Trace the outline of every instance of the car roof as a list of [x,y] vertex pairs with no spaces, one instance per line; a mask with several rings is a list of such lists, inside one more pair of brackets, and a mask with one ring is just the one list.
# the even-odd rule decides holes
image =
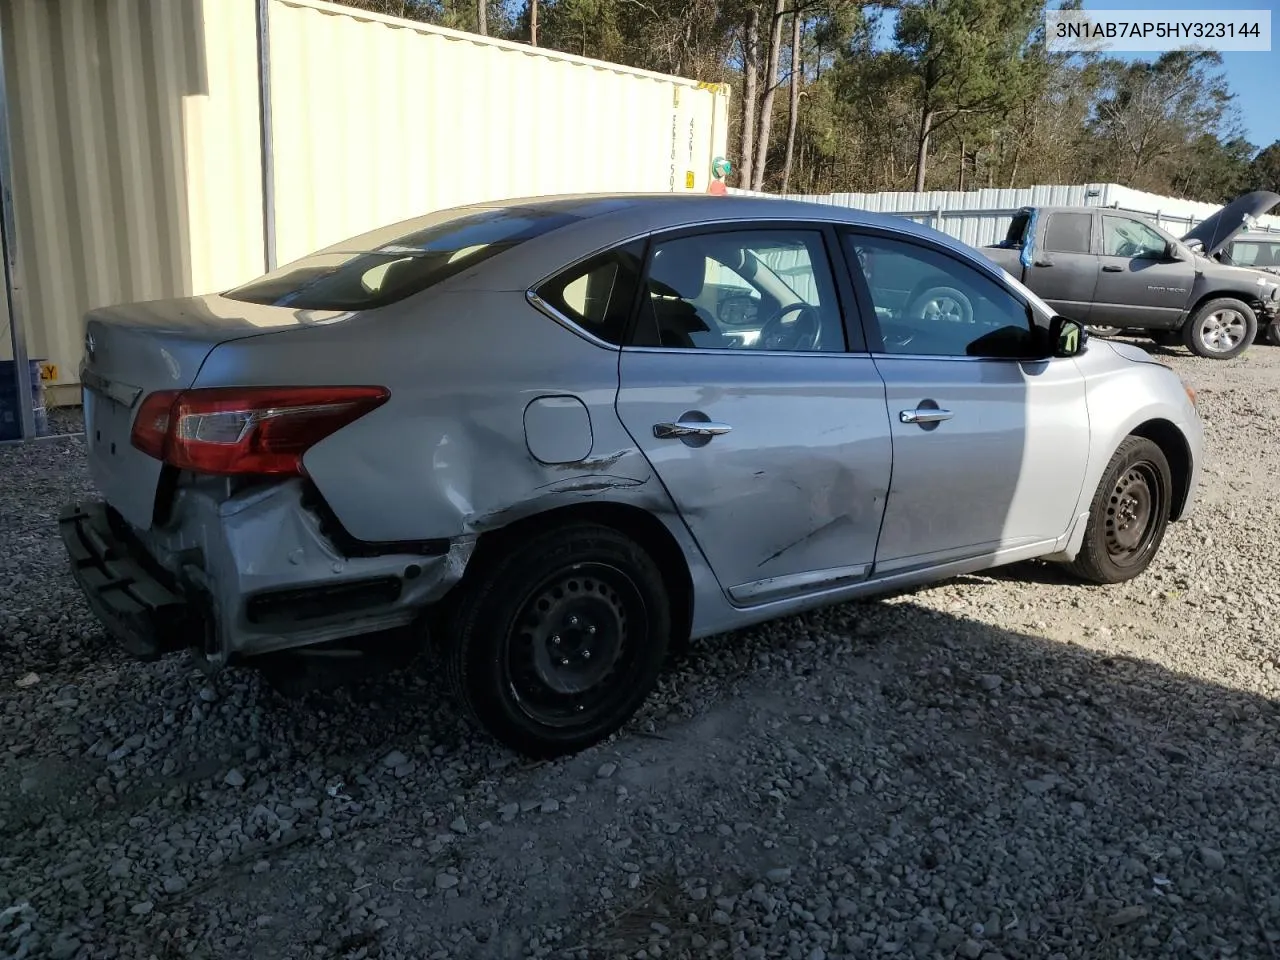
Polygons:
[[[585,193],[504,199],[477,204],[476,208],[498,209],[515,207],[545,210],[583,218],[605,218],[620,229],[654,230],[669,225],[715,219],[797,219],[822,220],[853,225],[886,227],[898,230],[912,222],[900,217],[836,205],[769,197],[725,195],[664,193]],[[934,236],[944,236],[928,228],[921,227],[921,232]]]
[[664,230],[734,221],[795,220],[882,229],[933,241],[989,271],[992,267],[979,251],[939,231],[906,218],[848,207],[779,198],[733,195],[650,193],[586,193],[514,198],[479,203],[466,208],[471,210],[520,208],[564,214],[577,219],[544,235],[552,246],[601,245]]

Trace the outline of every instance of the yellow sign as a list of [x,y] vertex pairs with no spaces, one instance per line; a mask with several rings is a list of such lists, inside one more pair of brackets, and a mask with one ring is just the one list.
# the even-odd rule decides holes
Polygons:
[[685,182],[686,188],[690,190],[694,189],[695,183],[695,176],[692,170],[686,172]]
[[59,377],[58,365],[51,363],[42,363],[40,366],[40,377],[42,381],[56,381]]

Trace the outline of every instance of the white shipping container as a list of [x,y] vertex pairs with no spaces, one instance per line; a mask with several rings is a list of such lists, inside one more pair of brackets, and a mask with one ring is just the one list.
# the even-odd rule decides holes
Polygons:
[[16,318],[0,303],[0,359],[10,358],[10,331],[15,318],[29,357],[49,360],[56,401],[75,401],[85,311],[111,303],[215,292],[262,273],[272,232],[276,264],[374,227],[460,203],[562,192],[706,192],[714,159],[726,153],[728,89],[389,17],[315,0],[266,0],[271,177],[264,177],[257,0],[2,0],[0,25],[7,144],[0,143],[0,195],[11,200],[9,281]]

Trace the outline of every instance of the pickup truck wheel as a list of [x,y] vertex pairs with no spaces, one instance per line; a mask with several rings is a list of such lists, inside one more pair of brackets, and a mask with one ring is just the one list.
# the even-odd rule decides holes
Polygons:
[[1097,336],[1103,338],[1108,338],[1118,336],[1123,332],[1123,328],[1103,325],[1088,325],[1086,328],[1091,336]]
[[934,322],[938,321],[965,324],[973,322],[973,309],[969,298],[960,290],[947,286],[937,286],[925,290],[912,299],[910,308],[905,312],[908,317]]
[[1079,554],[1071,565],[1072,572],[1084,579],[1099,584],[1115,584],[1137,577],[1147,569],[1160,547],[1169,523],[1172,485],[1171,472],[1166,458],[1157,444],[1145,438],[1130,436],[1121,443],[1108,464],[1091,503],[1088,524]]
[[1231,359],[1243,352],[1254,340],[1257,330],[1257,318],[1252,309],[1242,301],[1231,298],[1218,298],[1203,304],[1187,322],[1183,331],[1186,346],[1198,356],[1215,359]]
[[447,626],[446,669],[455,697],[479,725],[506,746],[533,758],[550,758],[577,752],[610,736],[631,718],[655,685],[669,646],[671,613],[662,575],[652,558],[636,543],[612,528],[594,524],[575,524],[530,537],[490,559],[470,582],[464,579]]

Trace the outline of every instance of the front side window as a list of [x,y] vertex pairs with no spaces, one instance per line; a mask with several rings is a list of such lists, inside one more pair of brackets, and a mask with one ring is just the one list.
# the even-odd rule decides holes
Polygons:
[[1123,217],[1103,216],[1103,254],[1107,256],[1147,259],[1158,259],[1163,257],[1166,249],[1166,240],[1152,228],[1138,221]]
[[1051,252],[1088,254],[1090,250],[1090,240],[1092,228],[1092,214],[1054,212],[1049,216],[1045,236],[1045,250]]
[[641,298],[641,310],[633,345],[674,348],[761,351],[844,352],[845,346],[843,322],[822,234],[818,230],[745,230],[702,234],[655,241]]
[[370,309],[390,304],[423,290],[519,244],[579,219],[562,211],[512,207],[487,209],[441,220],[396,238],[381,237],[376,247],[366,248],[364,241],[374,233],[297,260],[223,295],[230,299],[302,310],[340,311]]
[[603,341],[616,345],[623,344],[641,270],[644,247],[643,242],[635,242],[617,250],[601,254],[570,268],[537,288],[536,293],[550,306],[575,324]]
[[848,234],[845,239],[852,261],[858,264],[866,281],[886,354],[950,357],[1031,358],[1043,355],[1042,343],[1034,331],[1028,307],[993,279],[955,258],[930,247],[889,238]]

